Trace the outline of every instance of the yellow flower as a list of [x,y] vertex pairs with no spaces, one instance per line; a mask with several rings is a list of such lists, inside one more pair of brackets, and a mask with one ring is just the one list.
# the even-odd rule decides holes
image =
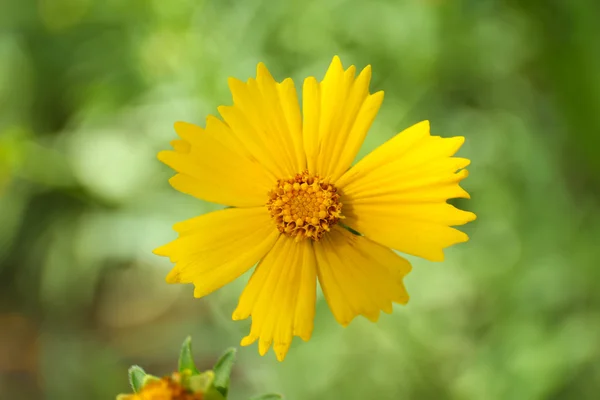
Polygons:
[[229,82],[234,105],[218,107],[221,118],[208,116],[205,129],[182,121],[174,125],[181,139],[171,142],[175,150],[159,152],[159,159],[178,172],[169,182],[175,189],[201,199],[233,207],[183,221],[173,226],[180,238],[155,250],[156,254],[170,257],[175,266],[166,278],[168,283],[194,283],[194,297],[202,297],[234,280],[259,262],[240,298],[232,319],[239,320],[252,317],[251,332],[240,343],[246,346],[258,340],[259,354],[264,355],[272,345],[278,359],[283,361],[294,335],[308,341],[313,330],[317,278],[336,321],[345,326],[358,314],[376,322],[381,310],[390,314],[393,303],[406,304],[409,298],[402,281],[411,268],[409,262],[390,249],[435,261],[442,261],[444,248],[468,240],[467,234],[450,227],[474,220],[476,216],[446,203],[448,198],[470,198],[458,184],[467,174],[468,159],[452,157],[464,141],[463,137],[444,138],[430,135],[428,120],[404,130],[351,167],[352,163],[383,100],[383,92],[369,93],[371,69],[368,65],[356,78],[354,65],[344,71],[339,57],[335,57],[321,83],[311,76],[304,81],[301,113],[293,80],[276,82],[262,63],[257,66],[257,78],[244,82],[231,78]]
[[178,374],[174,374],[174,378],[166,377],[159,380],[149,382],[143,387],[139,393],[128,395],[120,395],[117,400],[202,400],[203,396],[202,393],[191,393],[181,386]]

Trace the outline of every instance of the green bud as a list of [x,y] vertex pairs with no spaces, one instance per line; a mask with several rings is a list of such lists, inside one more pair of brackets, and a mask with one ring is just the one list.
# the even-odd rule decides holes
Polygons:
[[[149,394],[167,396],[184,391],[188,394],[201,394],[204,400],[227,400],[231,372],[236,359],[236,348],[228,348],[218,360],[213,369],[200,373],[196,367],[193,358],[191,342],[191,337],[187,337],[181,346],[177,372],[173,372],[170,376],[166,376],[161,379],[155,376],[146,373],[141,367],[134,365],[128,371],[129,381],[134,393]],[[265,395],[252,398],[256,400],[276,400],[284,398],[278,394],[265,394]],[[129,400],[136,398],[135,394],[125,394],[117,396],[117,400]],[[157,382],[151,386],[151,382]]]

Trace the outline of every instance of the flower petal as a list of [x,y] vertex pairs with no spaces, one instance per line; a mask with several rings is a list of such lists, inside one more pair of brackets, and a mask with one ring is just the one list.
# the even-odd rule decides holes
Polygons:
[[344,223],[373,240],[402,252],[435,261],[443,260],[443,248],[468,240],[469,236],[449,226],[461,225],[475,219],[475,214],[460,210],[446,203],[447,199],[460,197],[469,198],[469,194],[458,185],[468,174],[466,170],[460,170],[470,164],[468,159],[451,157],[460,147],[464,141],[463,137],[443,138],[430,136],[428,120],[407,129],[368,155],[340,178],[337,183],[342,193],[343,211],[346,217]]
[[304,83],[303,94],[303,108],[304,116],[303,133],[309,171],[316,173],[325,178],[334,181],[346,171],[354,159],[378,111],[383,99],[383,92],[379,92],[369,95],[369,84],[371,76],[371,67],[367,66],[355,79],[355,67],[352,66],[346,70],[343,69],[340,59],[335,56],[322,82],[318,83],[313,77],[307,78]]
[[166,278],[168,283],[195,283],[195,297],[204,296],[232,281],[249,269],[270,250],[280,234],[275,228],[265,207],[225,209],[206,214],[177,224],[173,227],[179,234],[179,238],[155,250],[155,254],[169,257],[176,265]]
[[254,155],[244,146],[243,142],[236,139],[227,125],[213,117],[208,117],[206,129],[184,122],[176,122],[175,129],[182,140],[171,141],[175,151],[163,151],[159,153],[158,158],[179,173],[169,180],[171,185],[178,190],[204,200],[226,205],[242,207],[265,205],[267,198],[267,193],[272,187],[275,177],[269,174]]
[[306,163],[301,134],[301,118],[297,94],[292,79],[287,79],[281,83],[275,81],[263,63],[259,63],[257,69],[257,79],[250,79],[245,83],[232,77],[228,80],[234,103],[233,107],[220,107],[219,111],[227,123],[232,127],[233,131],[251,147],[277,178],[283,178],[293,176],[306,168]]
[[314,244],[317,261],[317,268],[319,281],[330,308],[337,321],[344,326],[348,325],[355,316],[362,315],[373,321],[378,319],[380,310],[391,314],[393,303],[407,304],[409,298],[402,281],[403,277],[412,269],[409,262],[389,249],[374,242],[365,237],[355,235],[343,228],[335,226],[330,233]]
[[296,242],[292,239],[282,235],[267,256],[260,262],[240,298],[238,305],[233,315],[234,320],[244,319],[252,315],[252,324],[250,334],[241,341],[243,347],[259,340],[259,353],[264,356],[272,344],[278,360],[283,361],[294,336],[300,336],[304,341],[309,340],[312,333],[315,310],[316,288],[316,268],[313,248],[310,240]]
[[183,153],[185,154],[190,152],[191,150],[191,145],[187,142],[184,140],[172,140],[170,143],[175,151],[178,153]]

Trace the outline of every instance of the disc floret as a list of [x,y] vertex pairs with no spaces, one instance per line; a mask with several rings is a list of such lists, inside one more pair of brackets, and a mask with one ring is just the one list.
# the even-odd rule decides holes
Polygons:
[[322,235],[326,232],[342,218],[341,211],[342,205],[337,189],[334,185],[315,175],[311,175],[307,170],[290,179],[279,179],[274,189],[269,192],[269,199],[267,203],[267,207],[280,232],[292,237],[297,241],[308,238],[318,241]]

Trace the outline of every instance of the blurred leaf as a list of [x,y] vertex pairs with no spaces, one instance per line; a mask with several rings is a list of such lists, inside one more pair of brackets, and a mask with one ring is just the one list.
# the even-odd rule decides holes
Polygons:
[[133,366],[128,369],[129,382],[134,392],[137,393],[141,390],[145,382],[145,379],[147,375],[144,370],[140,367],[136,365]]
[[268,393],[270,394],[265,394],[253,397],[249,400],[272,400],[283,399],[283,396],[279,394],[273,393]]
[[236,356],[236,348],[229,348],[221,357],[217,362],[214,367],[215,378],[214,381],[213,386],[222,393],[225,397],[227,396],[230,378],[230,376]]
[[193,358],[191,343],[191,338],[189,335],[184,341],[181,349],[179,361],[179,372],[182,373],[186,370],[189,370],[194,375],[199,373],[195,365]]

